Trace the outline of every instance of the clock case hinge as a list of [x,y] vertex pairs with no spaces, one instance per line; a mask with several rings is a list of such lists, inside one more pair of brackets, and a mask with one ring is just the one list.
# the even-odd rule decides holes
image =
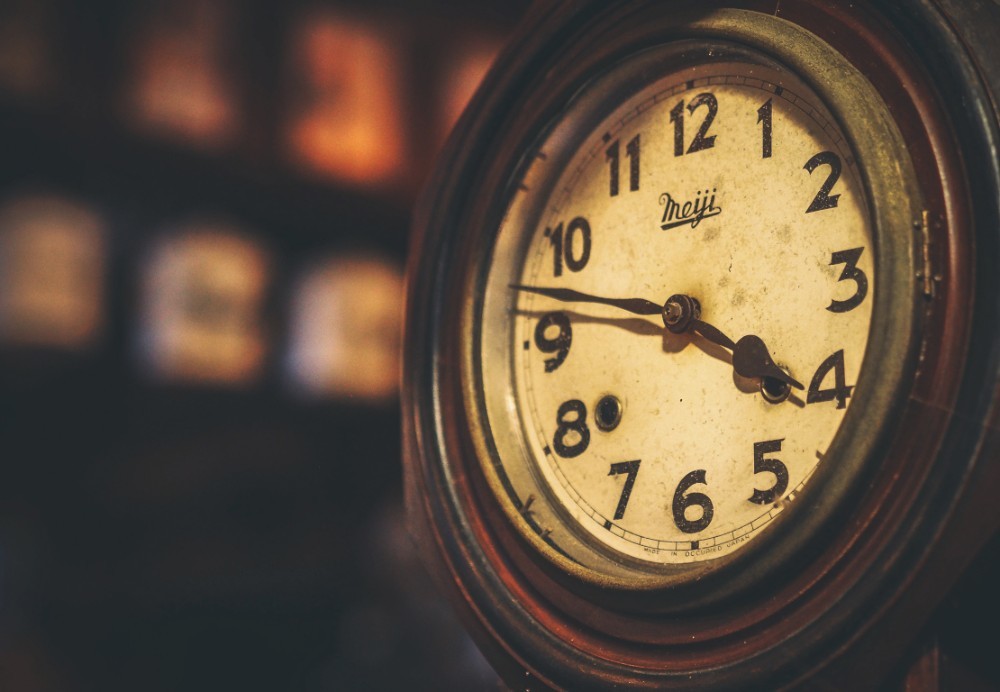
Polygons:
[[[925,299],[932,300],[936,295],[937,284],[941,282],[943,278],[940,274],[935,274],[932,266],[930,216],[928,210],[923,210],[919,221],[914,221],[914,228],[921,233],[921,248],[922,256],[921,267],[916,274],[916,278],[922,282],[922,291]],[[935,230],[940,230],[941,220],[934,220]]]

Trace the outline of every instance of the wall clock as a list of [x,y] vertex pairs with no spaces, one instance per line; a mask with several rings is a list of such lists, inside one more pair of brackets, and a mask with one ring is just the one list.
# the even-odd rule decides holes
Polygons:
[[998,489],[996,426],[998,209],[997,100],[1000,61],[987,39],[999,27],[1000,7],[986,3],[771,1],[653,2],[540,2],[493,69],[453,137],[418,214],[409,289],[403,395],[408,506],[429,559],[495,665],[515,687],[777,688],[808,684],[875,686],[889,673],[921,624],[1000,521],[989,502]]

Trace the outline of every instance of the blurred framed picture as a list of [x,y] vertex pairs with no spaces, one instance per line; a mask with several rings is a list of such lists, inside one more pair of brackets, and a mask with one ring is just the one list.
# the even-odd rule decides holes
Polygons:
[[160,238],[150,249],[141,276],[138,344],[140,360],[147,373],[156,379],[194,383],[244,385],[254,383],[262,373],[267,347],[263,313],[265,294],[269,286],[270,259],[265,249],[236,228],[224,224],[201,222],[190,224]]
[[401,268],[376,255],[348,255],[332,258],[307,269],[296,282],[289,317],[288,349],[285,360],[288,378],[295,391],[309,397],[348,399],[375,402],[389,400],[397,394],[400,368],[403,282]]

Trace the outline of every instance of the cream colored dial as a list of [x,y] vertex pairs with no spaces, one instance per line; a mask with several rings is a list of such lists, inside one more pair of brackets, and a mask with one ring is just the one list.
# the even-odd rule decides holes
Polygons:
[[[755,65],[736,63],[692,68],[660,79],[625,101],[585,135],[561,171],[547,169],[546,147],[558,147],[568,128],[555,127],[523,178],[518,199],[500,230],[486,284],[482,328],[482,379],[491,427],[519,438],[501,443],[504,472],[533,476],[571,530],[602,549],[655,563],[685,563],[721,557],[751,543],[790,507],[824,457],[852,400],[869,333],[875,284],[874,240],[854,158],[839,129],[813,92],[784,73]],[[700,318],[687,326],[667,322]]]

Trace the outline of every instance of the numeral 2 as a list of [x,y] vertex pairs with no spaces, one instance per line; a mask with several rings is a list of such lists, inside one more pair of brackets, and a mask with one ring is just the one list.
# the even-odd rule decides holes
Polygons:
[[815,169],[822,165],[830,166],[831,172],[806,211],[808,213],[834,208],[838,206],[840,194],[830,196],[830,192],[839,179],[842,167],[840,157],[831,151],[824,151],[814,156],[805,164],[804,169],[812,174]]

